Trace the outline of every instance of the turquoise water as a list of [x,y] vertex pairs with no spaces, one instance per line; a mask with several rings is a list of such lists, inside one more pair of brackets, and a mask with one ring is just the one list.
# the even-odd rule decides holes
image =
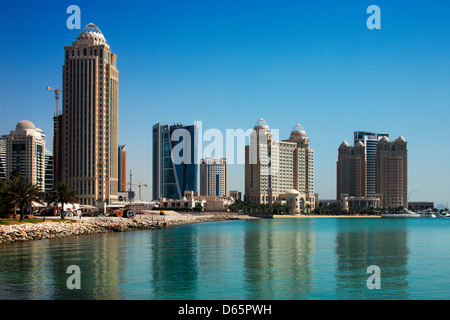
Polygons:
[[[217,222],[174,227],[168,230],[146,231],[77,237],[0,246],[0,299],[138,299],[189,300],[226,300],[367,299],[450,299],[450,219],[323,219],[285,219]],[[68,290],[66,283],[68,277],[67,268],[72,265],[80,266],[81,273],[81,290]],[[377,265],[381,270],[381,290],[368,290],[366,283],[368,278],[367,267]]]

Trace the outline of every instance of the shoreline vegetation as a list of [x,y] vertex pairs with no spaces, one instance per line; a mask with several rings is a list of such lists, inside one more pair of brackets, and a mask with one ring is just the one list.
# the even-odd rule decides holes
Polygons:
[[[209,213],[191,214],[179,213],[172,211],[167,211],[163,217],[157,213],[151,214],[139,215],[132,219],[113,217],[89,217],[65,219],[49,219],[47,218],[45,222],[40,219],[34,220],[25,220],[21,223],[11,220],[0,220],[0,244],[8,244],[20,242],[26,242],[38,240],[64,238],[76,236],[118,232],[126,232],[144,230],[156,230],[165,229],[171,226],[193,224],[198,223],[219,221],[236,220],[263,219],[258,217],[229,212],[219,213]],[[292,215],[274,215],[273,219],[302,218],[306,219],[311,218],[381,218],[378,216],[354,215],[302,215],[298,216]]]

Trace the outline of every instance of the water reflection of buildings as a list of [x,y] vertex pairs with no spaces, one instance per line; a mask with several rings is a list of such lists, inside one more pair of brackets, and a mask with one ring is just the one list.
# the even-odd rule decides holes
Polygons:
[[[303,219],[284,223],[280,221],[276,224],[269,221],[258,221],[254,223],[247,223],[244,242],[244,284],[247,295],[246,299],[259,300],[286,299],[303,299],[312,289],[311,276],[312,272],[311,259],[313,252],[313,236],[310,230],[310,220]],[[283,232],[278,231],[282,228]]]
[[[409,251],[408,246],[408,235],[406,221],[402,220],[394,221],[383,221],[368,219],[361,219],[359,223],[353,220],[345,219],[340,219],[337,223],[336,250],[336,293],[338,297],[353,299],[357,297],[361,299],[407,299],[409,295],[408,290],[408,273],[407,264]],[[372,275],[367,273],[367,268],[373,265],[379,266],[381,270],[381,290],[368,290],[367,285],[367,279]]]
[[[12,299],[27,300],[31,299],[44,300],[54,299],[59,300],[115,300],[120,298],[119,291],[120,284],[119,273],[119,266],[122,262],[118,259],[126,259],[126,252],[117,252],[117,248],[120,242],[120,237],[99,235],[97,241],[85,241],[80,238],[73,238],[37,241],[8,247],[2,254],[2,262],[0,266],[0,273],[7,279],[8,285],[3,285],[0,279],[0,299]],[[71,275],[67,273],[67,268],[73,265],[79,266],[81,271],[81,290],[67,290],[67,280]],[[13,288],[14,284],[20,284],[20,292]],[[13,295],[9,296],[10,289]]]
[[[120,280],[119,278],[120,266],[126,258],[126,252],[117,250],[120,246],[122,240],[120,234],[114,235],[96,235],[91,237],[96,237],[95,241],[84,241],[87,240],[79,237],[61,240],[61,245],[57,250],[53,247],[50,252],[53,268],[52,272],[54,279],[54,295],[53,299],[72,300],[78,299],[89,300],[116,300],[120,298]],[[68,290],[66,283],[71,274],[66,274],[67,268],[72,265],[76,265],[80,267],[81,275],[81,290]]]
[[[51,288],[52,279],[48,279],[48,271],[51,267],[51,261],[47,258],[48,251],[48,247],[39,247],[36,242],[31,242],[23,245],[10,245],[3,247],[0,256],[0,300],[15,299],[19,300],[44,299],[50,299],[53,295]],[[15,286],[20,286],[20,291],[15,290]],[[25,255],[23,254],[24,250],[31,254]]]
[[155,299],[167,300],[172,299],[194,299],[197,293],[198,277],[198,249],[197,238],[195,234],[195,228],[187,228],[180,232],[152,232],[151,236],[152,238],[152,264],[151,268],[152,272],[151,287],[153,290],[152,294]]

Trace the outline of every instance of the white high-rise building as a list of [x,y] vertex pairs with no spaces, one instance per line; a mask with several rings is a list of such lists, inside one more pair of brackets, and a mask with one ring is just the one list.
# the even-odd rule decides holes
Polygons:
[[27,179],[34,184],[38,185],[42,191],[45,191],[45,139],[46,137],[42,130],[35,127],[34,124],[29,121],[22,121],[17,124],[16,129],[10,132],[10,135],[6,136],[6,177],[9,178],[12,172],[17,171],[19,172],[21,176]]
[[0,181],[6,181],[6,136],[0,136]]

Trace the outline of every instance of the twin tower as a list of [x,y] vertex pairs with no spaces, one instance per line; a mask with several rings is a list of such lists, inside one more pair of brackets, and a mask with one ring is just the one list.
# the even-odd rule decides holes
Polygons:
[[254,204],[274,204],[287,205],[290,209],[290,213],[295,214],[310,212],[315,209],[317,200],[314,191],[314,150],[310,149],[309,140],[303,127],[299,124],[295,126],[288,140],[275,141],[268,125],[262,118],[254,126],[254,132],[259,139],[255,145],[257,149],[255,154],[256,160],[252,154],[252,146],[246,146],[245,153],[245,201]]
[[350,200],[350,207],[360,207],[364,208],[373,207],[384,207],[389,208],[408,207],[408,176],[407,143],[404,137],[400,137],[391,143],[389,140],[389,135],[384,133],[354,132],[354,146],[350,146],[345,140],[341,145],[338,152],[337,173],[337,200],[348,203]]

